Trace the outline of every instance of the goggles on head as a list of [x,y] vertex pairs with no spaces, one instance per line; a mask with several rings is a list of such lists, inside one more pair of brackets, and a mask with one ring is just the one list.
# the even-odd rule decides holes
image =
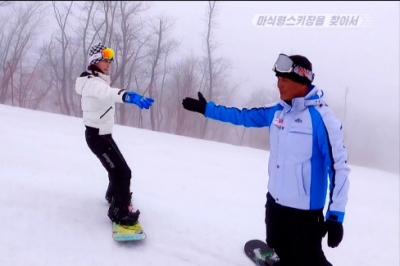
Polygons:
[[114,50],[110,48],[105,48],[107,49],[102,50],[102,56],[104,59],[111,60],[114,58]]
[[272,70],[276,72],[285,73],[294,73],[302,77],[306,77],[308,79],[312,82],[314,79],[315,74],[312,71],[300,66],[296,65],[288,56],[284,54],[280,54],[277,60],[274,65]]
[[88,61],[89,61],[89,65],[93,60],[99,60],[97,59],[104,60],[110,60],[112,61],[114,57],[114,50],[110,48],[105,48],[105,49],[98,53],[94,54],[91,56],[90,57]]

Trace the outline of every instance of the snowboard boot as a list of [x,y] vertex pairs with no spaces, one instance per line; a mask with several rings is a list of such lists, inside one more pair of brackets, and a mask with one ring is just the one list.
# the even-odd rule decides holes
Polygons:
[[109,183],[105,196],[105,198],[109,204],[111,204],[112,194],[111,187],[111,183]]
[[[120,206],[115,203],[115,199],[116,198],[112,197],[111,202],[111,204],[108,211],[108,217],[114,222],[121,225],[125,225],[128,226],[133,225],[138,222],[139,214],[140,214],[139,210],[134,211],[131,201],[128,205],[123,206],[125,205]],[[131,192],[130,195],[132,194]]]
[[[109,183],[105,196],[106,201],[110,204],[111,204],[111,201],[113,196],[112,194],[111,183]],[[130,197],[132,197],[132,192],[130,192]]]

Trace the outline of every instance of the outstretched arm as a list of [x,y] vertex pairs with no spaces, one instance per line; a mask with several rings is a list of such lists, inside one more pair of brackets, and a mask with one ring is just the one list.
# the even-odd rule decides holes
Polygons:
[[227,122],[236,125],[241,125],[247,127],[261,127],[270,126],[274,117],[274,113],[279,109],[279,104],[272,107],[255,108],[247,109],[241,109],[233,107],[218,106],[212,102],[207,102],[203,96],[199,91],[198,94],[199,100],[188,97],[184,99],[182,103],[184,108],[190,111],[198,112],[204,115],[205,117],[223,122]]
[[123,96],[126,91],[122,89],[113,88],[103,82],[97,80],[93,78],[89,78],[89,79],[85,85],[82,89],[82,96],[88,96],[97,98],[103,100],[108,99],[112,99],[114,102],[121,103],[123,102]]
[[111,99],[115,102],[119,103],[136,104],[140,109],[144,108],[148,110],[154,101],[152,98],[148,98],[138,94],[132,91],[127,91],[123,89],[112,88],[108,85],[94,79],[88,82],[90,82],[82,91],[82,95],[95,97],[102,100],[107,99]]

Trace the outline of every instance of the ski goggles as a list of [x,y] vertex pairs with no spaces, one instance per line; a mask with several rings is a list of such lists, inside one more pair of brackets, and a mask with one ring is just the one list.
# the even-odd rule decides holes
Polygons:
[[305,77],[312,82],[314,79],[315,74],[312,71],[300,66],[296,65],[287,55],[283,54],[279,54],[278,58],[274,65],[272,70],[276,72],[285,73],[294,73],[302,77]]
[[103,58],[108,60],[112,60],[114,57],[114,50],[110,48],[107,48],[103,50],[102,51],[101,53]]
[[94,60],[113,60],[115,54],[113,49],[109,48],[105,48],[105,49],[98,53],[92,55],[89,59],[89,63],[93,61]]

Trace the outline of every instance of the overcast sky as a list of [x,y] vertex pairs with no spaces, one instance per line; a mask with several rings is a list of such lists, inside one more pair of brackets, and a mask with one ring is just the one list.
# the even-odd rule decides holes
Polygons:
[[[390,112],[395,112],[398,119],[399,107],[399,2],[266,2],[218,2],[217,27],[215,34],[216,40],[221,45],[216,52],[231,59],[234,67],[234,76],[238,82],[246,82],[239,92],[243,94],[263,88],[274,88],[276,80],[271,68],[279,53],[306,55],[312,63],[315,74],[315,84],[323,89],[330,100],[336,103],[344,100],[345,88],[349,87],[348,99],[360,107],[368,105],[368,109],[382,108]],[[201,54],[201,39],[206,27],[204,17],[208,2],[166,2],[153,2],[150,14],[164,13],[174,16],[177,20],[174,35],[183,40],[179,52]],[[256,27],[252,21],[256,14],[310,14],[329,15],[354,14],[367,15],[373,20],[369,27],[321,27],[295,27]]]

